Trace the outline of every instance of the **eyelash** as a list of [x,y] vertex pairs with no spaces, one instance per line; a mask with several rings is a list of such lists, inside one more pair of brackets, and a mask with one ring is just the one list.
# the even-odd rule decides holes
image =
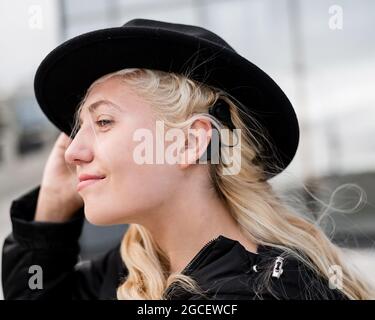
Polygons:
[[[102,128],[103,127],[112,123],[113,123],[113,120],[102,119],[102,120],[95,121],[97,122],[95,123],[99,125],[98,126]],[[103,122],[107,123],[105,124],[107,125],[104,125],[102,126],[98,124]]]

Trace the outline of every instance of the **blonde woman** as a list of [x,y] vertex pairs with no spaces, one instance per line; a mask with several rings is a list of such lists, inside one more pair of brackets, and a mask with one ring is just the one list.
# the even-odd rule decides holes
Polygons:
[[[271,187],[268,179],[282,172],[292,160],[297,149],[299,138],[298,122],[291,104],[278,85],[261,70],[238,54],[220,36],[200,27],[149,20],[135,19],[118,28],[99,30],[73,38],[52,51],[40,65],[35,78],[35,91],[40,107],[53,124],[62,131],[48,159],[41,184],[15,200],[10,208],[13,230],[4,242],[2,276],[5,299],[339,299],[368,299],[373,297],[373,291],[344,261],[341,250],[328,239],[320,228],[285,204]],[[104,255],[91,261],[80,261],[78,240],[84,218],[96,225],[130,224],[120,244]],[[332,268],[340,268],[339,279],[332,279]],[[37,283],[37,271],[43,271],[42,283]],[[30,266],[34,266],[35,277],[31,279]]]

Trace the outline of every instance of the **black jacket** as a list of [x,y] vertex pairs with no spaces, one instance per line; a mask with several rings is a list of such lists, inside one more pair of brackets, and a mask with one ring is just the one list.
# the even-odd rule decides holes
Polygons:
[[[60,223],[38,222],[33,221],[40,186],[38,186],[12,202],[11,211],[12,233],[4,240],[2,262],[2,280],[5,299],[116,299],[116,289],[127,274],[127,270],[119,254],[120,244],[105,254],[91,261],[80,261],[78,240],[82,230],[84,215],[82,207],[71,221]],[[184,273],[192,276],[206,293],[208,299],[346,299],[339,291],[330,289],[327,280],[321,278],[309,270],[294,258],[284,256],[284,261],[278,258],[283,252],[272,247],[258,246],[258,254],[249,252],[238,242],[221,235],[204,246],[184,269]],[[40,266],[43,273],[43,289],[29,289],[29,279],[33,274],[29,268],[34,265]],[[189,293],[176,286],[171,285],[167,290],[169,294],[168,299],[204,299],[199,295]],[[269,286],[264,286],[268,278]]]

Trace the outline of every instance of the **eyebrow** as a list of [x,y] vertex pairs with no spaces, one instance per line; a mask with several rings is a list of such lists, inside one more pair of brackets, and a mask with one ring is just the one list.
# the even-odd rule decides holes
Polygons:
[[[104,105],[105,105],[116,108],[116,109],[121,110],[121,108],[117,105],[110,101],[108,100],[102,99],[95,102],[94,102],[87,107],[89,108],[87,108],[90,113],[93,113],[99,106]],[[79,124],[81,125],[83,121],[81,117],[82,109],[79,116]]]

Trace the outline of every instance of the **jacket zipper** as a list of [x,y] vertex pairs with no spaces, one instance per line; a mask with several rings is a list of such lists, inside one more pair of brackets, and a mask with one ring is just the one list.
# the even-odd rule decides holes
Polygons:
[[217,240],[220,236],[217,237],[211,240],[202,247],[202,248],[196,255],[181,272],[183,274],[185,274],[186,271],[201,257],[203,253],[211,244]]

